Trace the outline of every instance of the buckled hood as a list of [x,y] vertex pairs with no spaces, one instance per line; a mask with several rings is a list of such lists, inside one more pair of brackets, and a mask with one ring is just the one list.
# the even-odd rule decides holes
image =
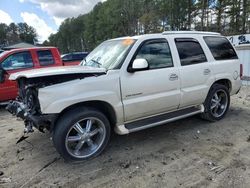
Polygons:
[[105,73],[106,71],[106,69],[102,68],[98,68],[82,66],[63,66],[61,67],[51,67],[38,69],[34,69],[25,71],[23,71],[11,74],[9,78],[11,80],[16,80],[23,77],[26,78],[31,78],[42,77],[59,75],[76,74],[93,74],[98,73],[96,74]]

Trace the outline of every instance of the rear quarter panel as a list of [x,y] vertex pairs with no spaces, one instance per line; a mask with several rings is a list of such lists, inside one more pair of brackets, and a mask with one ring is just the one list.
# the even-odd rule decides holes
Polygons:
[[226,79],[230,80],[231,84],[231,89],[230,93],[231,95],[236,94],[239,90],[241,86],[240,73],[240,63],[238,59],[233,59],[235,60],[227,60],[215,61],[211,62],[212,67],[214,75],[216,80]]

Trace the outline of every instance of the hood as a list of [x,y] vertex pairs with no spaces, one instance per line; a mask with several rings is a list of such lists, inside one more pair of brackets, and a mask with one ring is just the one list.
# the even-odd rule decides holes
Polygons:
[[16,80],[23,77],[28,78],[42,77],[49,76],[59,75],[76,74],[81,74],[94,73],[92,74],[99,73],[105,73],[106,71],[107,70],[103,68],[99,68],[80,66],[62,66],[58,67],[53,67],[45,68],[35,69],[24,71],[19,72],[11,74],[9,78],[11,80]]

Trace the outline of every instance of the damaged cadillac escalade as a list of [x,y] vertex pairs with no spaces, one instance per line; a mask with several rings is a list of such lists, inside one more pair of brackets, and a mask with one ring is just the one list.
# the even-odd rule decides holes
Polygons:
[[48,130],[52,133],[53,142],[58,152],[67,160],[83,160],[97,156],[103,151],[109,140],[111,129],[115,130],[118,134],[126,134],[166,123],[197,114],[210,121],[216,121],[222,119],[227,113],[230,103],[230,95],[236,94],[240,90],[241,84],[240,76],[242,72],[236,52],[228,40],[224,37],[217,33],[187,31],[185,32],[165,32],[161,34],[154,34],[114,39],[103,42],[87,56],[80,66],[71,67],[49,68],[21,72],[11,75],[10,79],[18,81],[19,89],[19,95],[17,99],[9,104],[7,108],[10,112],[24,120],[26,133],[32,132],[34,127],[41,131]]

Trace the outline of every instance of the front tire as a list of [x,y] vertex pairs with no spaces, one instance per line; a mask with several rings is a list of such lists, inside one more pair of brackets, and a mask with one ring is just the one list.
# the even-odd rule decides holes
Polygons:
[[69,111],[60,118],[57,123],[55,129],[53,133],[53,139],[54,145],[57,150],[64,159],[68,161],[80,161],[90,159],[97,156],[104,150],[108,143],[110,136],[110,124],[108,120],[104,114],[97,110],[92,108],[77,108]]
[[223,119],[226,114],[230,105],[230,96],[228,88],[223,85],[218,84],[214,84],[211,88],[206,99],[205,104],[204,102],[205,111],[201,116],[203,119],[214,122]]

